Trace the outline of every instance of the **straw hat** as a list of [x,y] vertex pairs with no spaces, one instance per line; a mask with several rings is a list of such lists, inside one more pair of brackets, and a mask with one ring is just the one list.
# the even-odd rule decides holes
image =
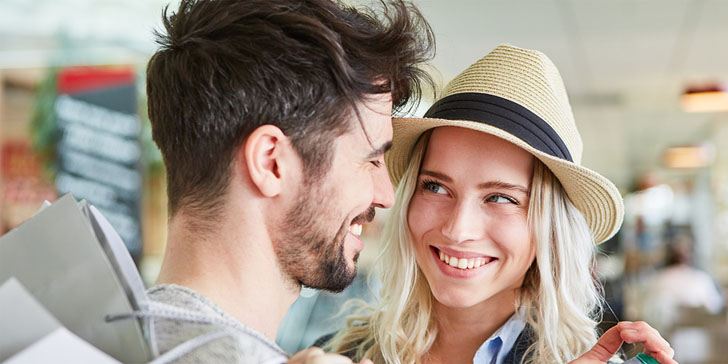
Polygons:
[[397,118],[393,119],[394,145],[385,157],[393,184],[398,183],[407,166],[412,149],[423,132],[441,126],[457,126],[492,134],[508,141],[528,151],[545,164],[560,181],[573,204],[582,212],[597,243],[604,242],[614,235],[622,224],[624,212],[622,199],[615,185],[596,172],[581,166],[582,152],[582,143],[561,77],[555,65],[541,52],[502,44],[464,71],[448,84],[442,97],[433,104],[423,118]]

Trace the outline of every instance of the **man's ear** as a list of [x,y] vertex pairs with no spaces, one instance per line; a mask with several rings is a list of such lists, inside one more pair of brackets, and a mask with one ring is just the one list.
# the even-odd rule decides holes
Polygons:
[[273,197],[279,194],[283,187],[282,177],[285,171],[286,165],[284,158],[288,155],[287,151],[291,146],[289,139],[278,127],[271,125],[264,125],[255,129],[247,138],[242,148],[243,160],[247,168],[250,179],[264,197]]

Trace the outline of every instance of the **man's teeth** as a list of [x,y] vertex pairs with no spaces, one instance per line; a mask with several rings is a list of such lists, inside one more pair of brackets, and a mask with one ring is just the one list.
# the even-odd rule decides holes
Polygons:
[[460,269],[475,269],[480,267],[488,263],[494,259],[481,257],[475,258],[459,258],[449,256],[441,251],[439,251],[439,256],[442,261],[451,266]]
[[352,224],[349,229],[349,230],[353,235],[357,236],[361,236],[363,229],[363,225],[359,224]]

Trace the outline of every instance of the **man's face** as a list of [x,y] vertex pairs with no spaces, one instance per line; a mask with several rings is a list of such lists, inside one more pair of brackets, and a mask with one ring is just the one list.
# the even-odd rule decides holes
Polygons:
[[372,96],[368,101],[360,105],[359,110],[362,122],[352,119],[353,130],[334,140],[332,167],[322,179],[301,184],[298,199],[286,213],[285,220],[278,239],[286,242],[274,245],[283,270],[299,283],[310,287],[338,292],[342,290],[352,282],[356,274],[356,262],[364,244],[361,239],[362,225],[373,220],[375,207],[386,208],[391,207],[394,197],[392,187],[383,158],[384,152],[391,146],[392,133],[391,118],[392,104],[390,94]]

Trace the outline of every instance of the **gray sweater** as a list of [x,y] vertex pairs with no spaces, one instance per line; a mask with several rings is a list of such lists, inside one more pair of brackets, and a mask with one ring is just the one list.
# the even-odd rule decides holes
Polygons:
[[[197,347],[182,356],[174,363],[224,363],[279,364],[287,361],[286,353],[262,334],[246,326],[225,312],[207,298],[186,287],[175,285],[158,285],[149,289],[147,293],[150,300],[170,306],[169,311],[174,313],[179,318],[159,317],[153,319],[154,340],[161,355],[187,341],[207,335],[212,340],[199,346],[199,341],[192,346]],[[214,339],[215,333],[221,333]]]

